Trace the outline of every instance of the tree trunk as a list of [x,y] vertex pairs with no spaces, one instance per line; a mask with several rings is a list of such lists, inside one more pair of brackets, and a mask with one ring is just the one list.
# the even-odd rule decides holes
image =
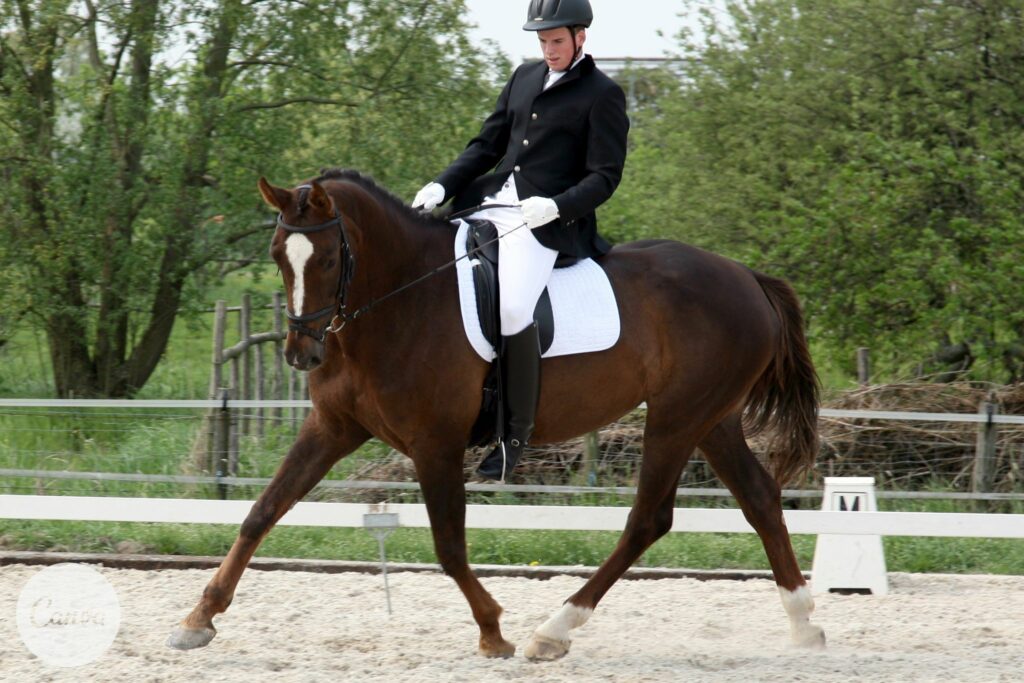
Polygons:
[[138,345],[133,349],[128,365],[128,391],[133,392],[145,384],[164,352],[176,318],[191,256],[192,237],[201,219],[201,203],[197,194],[204,184],[203,177],[207,174],[212,137],[217,125],[230,50],[244,9],[240,0],[226,0],[220,7],[218,23],[206,52],[190,106],[196,123],[187,142],[182,186],[173,219],[173,225],[167,235],[149,322]]
[[142,174],[142,160],[150,106],[150,87],[154,37],[159,0],[134,0],[126,31],[135,37],[131,55],[131,78],[126,108],[120,119],[122,128],[118,129],[118,118],[113,116],[113,99],[106,99],[104,116],[107,126],[112,155],[117,169],[117,200],[113,203],[105,232],[106,249],[101,278],[101,294],[96,335],[95,357],[99,382],[104,392],[112,397],[128,395],[141,386],[132,382],[125,364],[128,343],[129,311],[121,283],[125,281],[125,270],[133,266],[129,261],[135,219],[144,196],[138,192],[137,183]]
[[62,295],[70,297],[64,300],[65,305],[49,317],[47,324],[48,341],[57,394],[61,397],[90,397],[103,395],[96,381],[95,367],[90,357],[87,341],[87,332],[82,317],[82,311],[86,310],[84,301],[81,296],[81,286],[74,275],[69,275],[62,284]]
[[[25,74],[26,86],[33,105],[30,111],[22,111],[24,127],[23,139],[26,148],[31,149],[38,163],[21,177],[28,211],[27,229],[17,237],[34,243],[53,236],[50,208],[47,204],[50,161],[54,150],[54,122],[56,118],[56,103],[54,75],[56,48],[60,32],[60,10],[41,15],[41,21],[36,25],[37,17],[28,5],[19,3],[21,38],[37,58]],[[57,302],[56,308],[45,314],[49,349],[56,388],[59,396],[78,395],[91,396],[96,394],[95,371],[89,355],[86,327],[81,316],[85,305],[75,263],[70,263],[62,276],[47,272],[38,273],[39,282],[46,283],[50,301]]]

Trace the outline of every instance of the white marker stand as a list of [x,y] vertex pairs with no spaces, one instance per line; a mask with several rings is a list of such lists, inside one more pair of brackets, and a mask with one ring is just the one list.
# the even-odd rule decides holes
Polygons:
[[382,504],[369,507],[374,511],[363,514],[364,528],[378,540],[381,560],[381,569],[384,581],[388,614],[392,614],[391,602],[387,571],[387,564],[385,550],[385,541],[388,536],[399,527],[399,513],[378,512],[375,510],[385,510],[387,505]]
[[[813,593],[871,590],[873,595],[887,595],[888,585],[882,538],[877,535],[855,535],[821,534],[817,538],[814,556],[811,581]],[[873,477],[825,477],[822,511],[848,511],[852,514],[861,511],[875,512],[877,509]]]

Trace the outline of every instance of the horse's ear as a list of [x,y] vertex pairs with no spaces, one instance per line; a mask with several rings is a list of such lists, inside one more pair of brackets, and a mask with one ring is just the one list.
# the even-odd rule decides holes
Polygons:
[[258,188],[265,202],[272,207],[283,213],[291,203],[292,199],[291,194],[288,190],[271,185],[265,178],[261,176],[258,181]]
[[327,193],[321,185],[315,181],[311,181],[311,189],[308,198],[309,205],[317,209],[328,212],[331,208],[331,202]]

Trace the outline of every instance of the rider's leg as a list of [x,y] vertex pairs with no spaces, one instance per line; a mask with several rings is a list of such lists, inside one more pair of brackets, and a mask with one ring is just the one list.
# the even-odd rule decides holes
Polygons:
[[491,212],[490,218],[503,236],[499,244],[498,274],[500,286],[500,310],[503,351],[503,378],[505,390],[506,418],[505,439],[484,460],[478,470],[483,477],[502,480],[518,461],[533,431],[539,390],[540,348],[534,313],[538,301],[550,278],[558,252],[540,244],[530,230],[524,227],[521,211],[517,208]]

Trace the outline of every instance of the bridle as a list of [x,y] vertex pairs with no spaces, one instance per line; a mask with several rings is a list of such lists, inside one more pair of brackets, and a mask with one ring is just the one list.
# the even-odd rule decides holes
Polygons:
[[[355,257],[350,245],[342,216],[335,207],[333,218],[327,222],[310,226],[295,226],[284,222],[282,213],[278,215],[276,226],[290,233],[310,234],[325,231],[337,225],[340,233],[342,275],[339,279],[336,299],[334,303],[315,312],[296,316],[286,303],[285,310],[289,321],[288,330],[313,338],[322,344],[328,333],[340,332],[350,318],[345,312],[348,290],[355,270]],[[317,330],[311,329],[302,323],[312,322],[330,314],[331,317],[325,325]]]
[[[505,236],[526,226],[524,223],[452,260],[414,280],[372,301],[351,313],[346,312],[347,295],[356,264],[355,256],[348,239],[343,218],[335,206],[333,218],[327,222],[310,226],[293,226],[283,221],[283,214],[279,213],[276,226],[290,233],[310,234],[323,231],[337,225],[340,233],[342,266],[343,274],[339,280],[336,302],[320,310],[304,315],[295,315],[286,303],[285,311],[289,322],[288,329],[323,343],[328,333],[338,333],[350,322],[380,303],[428,279],[476,253]],[[476,206],[450,215],[449,219],[460,218],[480,210],[494,208],[512,208],[516,205],[490,203]],[[315,331],[301,324],[314,321],[329,314],[333,314],[326,326]]]

